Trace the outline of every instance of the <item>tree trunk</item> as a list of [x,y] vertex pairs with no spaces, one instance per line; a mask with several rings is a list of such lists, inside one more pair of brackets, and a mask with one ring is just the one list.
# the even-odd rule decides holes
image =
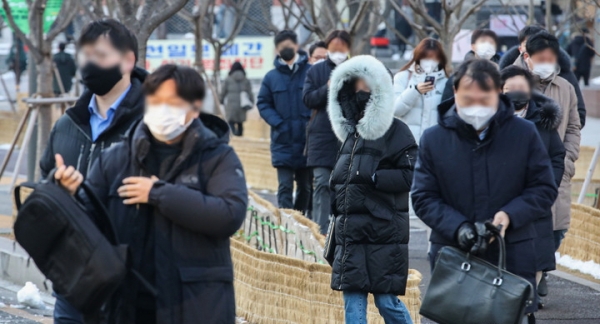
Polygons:
[[221,62],[220,62],[222,57],[223,51],[222,45],[218,44],[220,45],[214,46],[215,54],[214,58],[213,77],[213,84],[218,95],[219,94],[220,94],[221,66]]
[[137,66],[143,68],[143,69],[147,69],[146,62],[146,52],[147,44],[150,34],[141,32],[138,36],[138,59]]
[[440,36],[439,40],[442,44],[445,53],[448,60],[448,63],[446,69],[449,74],[453,71],[452,61],[453,49],[454,39],[457,35],[452,35],[449,33],[444,33],[439,35]]
[[202,75],[205,73],[205,68],[203,62],[203,47],[202,42],[203,38],[202,27],[201,15],[194,16],[194,26],[195,24],[194,32],[195,30],[194,36],[196,49],[195,56],[195,60],[194,64],[197,71]]
[[[48,143],[52,126],[52,112],[50,104],[45,106],[40,106],[40,109],[38,117],[38,127],[37,150],[36,155],[39,160],[42,156],[44,151]],[[38,88],[38,93],[43,97],[53,97],[53,68],[52,59],[49,53],[47,53],[41,62],[37,64],[38,78],[37,84]],[[40,170],[36,167],[35,179],[39,179],[40,175]]]

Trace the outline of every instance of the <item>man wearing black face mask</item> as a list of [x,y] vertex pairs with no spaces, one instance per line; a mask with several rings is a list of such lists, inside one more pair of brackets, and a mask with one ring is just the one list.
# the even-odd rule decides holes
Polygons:
[[[305,107],[302,98],[302,90],[307,72],[310,66],[307,53],[298,49],[297,36],[294,31],[284,30],[275,36],[275,45],[279,54],[274,62],[275,68],[265,75],[258,95],[257,106],[261,116],[271,127],[271,144],[272,164],[277,170],[279,184],[277,196],[279,208],[292,208],[302,212],[307,212],[311,191],[311,172],[306,166],[306,157],[304,153],[306,138],[306,126],[310,117],[310,110]],[[295,202],[293,196],[294,180],[296,184]]]
[[[69,109],[54,125],[46,150],[40,161],[41,174],[44,178],[55,166],[55,154],[61,154],[65,164],[71,166],[69,172],[79,171],[84,177],[102,150],[121,140],[121,138],[135,121],[143,117],[144,103],[142,84],[147,74],[145,70],[135,67],[137,60],[137,40],[134,34],[116,20],[107,19],[93,22],[84,28],[78,42],[79,49],[86,61],[81,69],[82,81],[87,89],[73,107]],[[54,314],[54,324],[83,323],[82,315],[60,296],[57,296]]]

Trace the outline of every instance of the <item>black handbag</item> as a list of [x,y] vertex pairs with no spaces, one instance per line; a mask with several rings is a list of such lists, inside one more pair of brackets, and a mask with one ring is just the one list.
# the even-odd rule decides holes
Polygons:
[[480,324],[484,323],[497,324],[516,324],[521,323],[526,306],[532,305],[534,289],[530,282],[516,275],[506,271],[506,253],[504,239],[497,233],[493,234],[499,242],[500,251],[499,264],[495,265],[453,247],[445,247],[441,249],[433,271],[431,281],[420,308],[420,314],[441,324]]
[[333,265],[335,248],[335,229],[336,217],[332,215],[331,220],[330,220],[324,247],[323,257],[329,264],[331,266]]

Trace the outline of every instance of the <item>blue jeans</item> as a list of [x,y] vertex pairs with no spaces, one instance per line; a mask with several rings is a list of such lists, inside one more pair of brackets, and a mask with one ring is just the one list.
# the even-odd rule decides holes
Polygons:
[[55,294],[56,299],[54,309],[54,324],[84,324],[83,316],[81,313],[65,300],[62,296]]
[[[399,300],[394,294],[374,294],[375,303],[386,324],[411,324],[413,323],[408,310],[401,300]],[[345,306],[345,324],[367,324],[367,293],[361,292],[350,292],[344,291],[343,294]]]

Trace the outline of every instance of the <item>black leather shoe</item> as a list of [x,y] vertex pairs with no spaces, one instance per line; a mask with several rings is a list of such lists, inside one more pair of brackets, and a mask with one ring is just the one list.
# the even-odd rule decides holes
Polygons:
[[544,297],[548,295],[548,290],[547,283],[546,274],[544,273],[538,285],[537,291],[539,296]]

